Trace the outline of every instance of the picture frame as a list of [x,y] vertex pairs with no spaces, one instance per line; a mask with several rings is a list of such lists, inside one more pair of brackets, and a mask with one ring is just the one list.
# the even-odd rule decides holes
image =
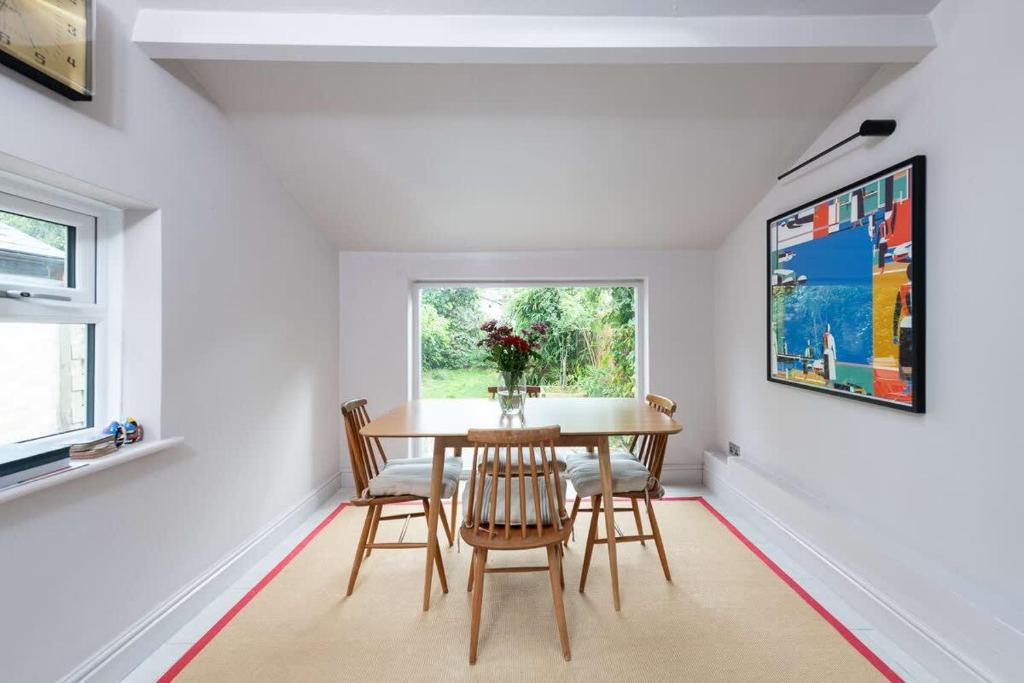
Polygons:
[[94,0],[8,0],[0,4],[0,63],[72,101],[89,101],[93,100],[94,44],[96,7]]
[[916,413],[925,413],[926,285],[926,157],[920,154],[767,219],[766,277],[767,359],[766,376],[768,381]]

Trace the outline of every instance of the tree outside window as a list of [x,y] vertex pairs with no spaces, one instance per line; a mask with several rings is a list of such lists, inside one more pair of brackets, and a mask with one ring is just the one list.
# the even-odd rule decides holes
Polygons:
[[486,319],[509,321],[517,330],[536,320],[548,323],[549,333],[539,358],[531,367],[526,378],[526,383],[540,385],[545,395],[554,396],[632,397],[636,395],[636,289],[631,286],[607,287],[576,286],[572,287],[423,287],[420,298],[421,398],[487,398],[487,388],[499,382],[496,373],[477,344],[482,337],[479,327]]

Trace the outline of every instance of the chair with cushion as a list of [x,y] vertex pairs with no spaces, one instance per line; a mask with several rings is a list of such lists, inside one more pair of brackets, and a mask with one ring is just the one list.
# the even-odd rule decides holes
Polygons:
[[[427,548],[427,542],[404,542],[405,526],[397,542],[376,543],[376,535],[380,521],[404,520],[407,526],[409,518],[425,516],[428,510],[432,464],[432,457],[397,459],[388,460],[379,439],[365,437],[359,432],[369,421],[365,398],[345,402],[341,408],[344,420],[352,470],[356,486],[356,496],[349,500],[352,505],[368,508],[350,575],[346,595],[352,594],[362,561],[375,549],[392,549]],[[442,507],[440,521],[451,545],[454,538],[454,523],[457,505],[461,459],[446,457],[443,470],[441,498],[452,497],[452,521],[447,520]],[[386,515],[381,514],[386,504],[422,502],[423,512]],[[443,591],[448,591],[441,553],[435,553],[436,566]]]
[[[563,602],[562,544],[570,532],[569,519],[565,506],[565,486],[555,459],[554,443],[560,433],[559,426],[525,429],[469,430],[468,439],[473,446],[473,458],[461,534],[462,540],[474,549],[471,568],[472,614],[469,662],[476,663],[485,574],[496,573],[544,571],[549,574],[556,620],[564,659],[570,660],[570,649]],[[546,548],[548,563],[542,566],[486,567],[489,551],[527,550],[541,547]]]
[[[632,512],[637,528],[636,536],[616,536],[616,543],[639,542],[644,546],[646,540],[654,540],[666,579],[672,581],[663,543],[651,499],[661,498],[665,493],[660,481],[668,435],[642,435],[632,439],[629,450],[611,452],[612,488],[614,496],[630,499],[631,507],[614,508],[615,512]],[[594,545],[608,542],[597,537],[598,520],[607,501],[603,501],[599,462],[595,454],[577,454],[567,458],[567,474],[576,492],[571,518],[573,524],[579,511],[592,513],[589,528],[579,591],[584,589]],[[666,397],[650,394],[646,398],[649,406],[670,417],[676,412],[676,403]],[[639,502],[645,500],[652,533],[644,534]],[[591,498],[591,508],[580,508],[582,498]]]

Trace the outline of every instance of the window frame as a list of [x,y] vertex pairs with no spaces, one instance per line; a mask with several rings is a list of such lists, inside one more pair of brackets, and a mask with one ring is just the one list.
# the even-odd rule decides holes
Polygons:
[[13,443],[0,443],[0,471],[7,475],[53,462],[65,457],[68,446],[99,427],[96,421],[119,413],[121,388],[121,295],[118,275],[121,271],[123,213],[107,205],[0,171],[0,210],[6,211],[74,227],[74,287],[38,285],[8,280],[0,273],[0,288],[69,298],[69,301],[29,297],[14,299],[0,296],[0,322],[25,322],[87,325],[88,344],[86,426],[79,429]]
[[68,257],[68,286],[61,286],[21,282],[17,279],[8,279],[8,274],[0,272],[0,290],[14,290],[27,291],[35,295],[41,294],[69,298],[71,303],[88,305],[96,303],[96,269],[97,257],[96,248],[97,218],[80,212],[15,195],[0,189],[0,212],[12,213],[70,227],[67,251]]
[[471,287],[480,288],[534,288],[605,287],[632,287],[636,291],[634,348],[636,353],[635,374],[636,398],[643,398],[647,393],[647,323],[646,319],[647,283],[645,278],[596,278],[592,279],[578,278],[564,280],[531,278],[471,279],[462,280],[456,279],[418,279],[411,282],[410,301],[410,322],[409,365],[411,377],[409,383],[409,400],[420,399],[422,385],[422,359],[420,318],[421,296],[422,289]]

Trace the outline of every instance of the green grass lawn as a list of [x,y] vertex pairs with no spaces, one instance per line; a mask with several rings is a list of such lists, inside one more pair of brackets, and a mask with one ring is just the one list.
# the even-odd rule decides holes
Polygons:
[[[422,398],[489,398],[487,387],[500,384],[500,376],[496,371],[480,368],[469,368],[467,369],[428,369],[423,371],[420,394]],[[556,385],[546,385],[542,388],[546,396],[568,396],[579,397],[587,395],[577,388],[571,387],[561,388]]]
[[488,398],[487,388],[498,384],[499,378],[497,372],[485,369],[471,368],[469,369],[432,369],[423,371],[420,394],[422,398]]
[[[487,387],[500,384],[500,376],[496,371],[482,368],[470,368],[466,369],[425,369],[422,375],[420,397],[425,398],[489,398]],[[562,388],[556,385],[546,385],[542,388],[546,396],[564,396],[579,397],[586,396],[586,393],[575,387]]]

